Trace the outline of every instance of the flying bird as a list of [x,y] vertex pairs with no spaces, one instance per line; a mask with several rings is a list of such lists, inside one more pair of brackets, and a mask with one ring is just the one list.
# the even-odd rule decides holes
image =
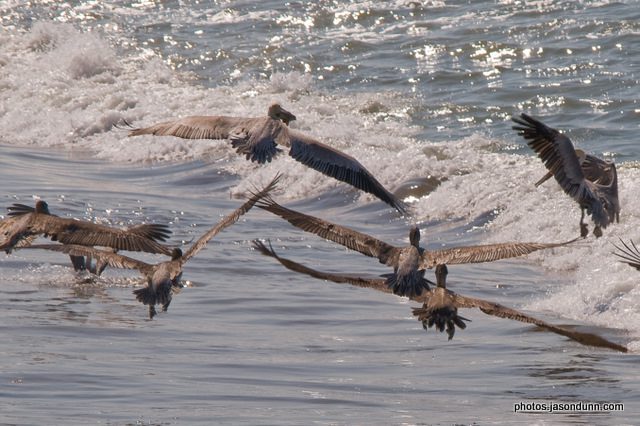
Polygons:
[[321,142],[301,132],[289,128],[288,124],[297,117],[276,103],[268,108],[267,117],[191,116],[158,124],[144,128],[134,128],[129,132],[129,136],[147,135],[174,136],[186,139],[229,139],[238,153],[246,155],[246,159],[260,163],[270,162],[279,151],[278,145],[289,148],[289,155],[299,162],[326,175],[351,185],[356,188],[371,194],[398,210],[403,215],[408,214],[407,205],[398,199],[390,192],[356,159]]
[[42,200],[38,200],[33,211],[22,212],[30,207],[19,204],[15,205],[15,214],[9,216],[0,222],[0,250],[10,253],[13,249],[28,246],[36,236],[42,235],[60,243],[81,245],[110,247],[118,250],[139,251],[154,253],[170,254],[172,250],[157,241],[164,241],[170,233],[166,225],[142,225],[129,229],[120,229],[90,222],[68,218],[62,218],[51,214],[47,203]]
[[618,184],[616,167],[613,162],[603,160],[575,149],[570,139],[555,129],[549,127],[524,113],[511,119],[518,124],[512,128],[526,139],[528,146],[534,150],[544,163],[549,173],[535,184],[537,186],[546,180],[552,174],[563,190],[579,204],[581,209],[580,230],[583,237],[588,236],[588,228],[584,221],[585,211],[591,216],[595,225],[593,233],[597,237],[602,236],[602,230],[614,221],[619,222],[620,204],[618,194]]
[[[130,227],[127,229],[129,233],[144,236],[148,236],[158,242],[165,242],[172,233],[166,225],[156,224],[142,224]],[[103,272],[107,264],[98,260],[94,262],[92,256],[78,256],[70,255],[70,259],[75,271],[82,271],[86,270],[98,276]],[[19,203],[15,203],[7,208],[8,212],[7,216],[14,217],[24,215],[30,213],[34,213],[36,209],[34,207]],[[17,246],[22,248],[29,245],[38,235],[32,235],[22,239]],[[41,206],[41,213],[55,216],[50,211],[48,206]],[[114,253],[117,249],[111,249]]]
[[465,321],[471,321],[458,315],[458,305],[455,300],[455,294],[446,290],[446,277],[448,273],[447,265],[442,264],[438,264],[435,269],[437,287],[432,289],[425,301],[422,308],[414,308],[413,313],[422,323],[424,330],[435,326],[438,331],[442,332],[446,329],[448,336],[448,340],[452,339],[455,333],[455,327],[462,329],[466,328]]
[[[463,330],[466,326],[465,321],[470,321],[456,314],[458,308],[478,308],[485,314],[532,324],[549,331],[564,336],[581,344],[589,346],[602,347],[624,352],[629,351],[626,347],[603,338],[595,334],[576,331],[552,324],[499,304],[481,299],[463,296],[447,289],[446,284],[447,268],[445,264],[436,266],[437,285],[428,280],[424,287],[429,289],[411,299],[424,305],[419,308],[413,308],[414,315],[422,322],[425,330],[433,324],[441,333],[446,325],[449,340],[453,337],[456,325]],[[369,278],[350,275],[343,275],[319,271],[282,257],[276,254],[270,243],[268,248],[260,240],[253,240],[254,247],[263,254],[276,259],[289,270],[305,274],[315,278],[342,284],[349,284],[364,288],[370,288],[386,293],[392,293],[387,284],[385,279]],[[438,286],[432,289],[428,286]]]
[[157,313],[155,305],[162,305],[162,310],[166,312],[172,299],[172,292],[182,287],[181,282],[183,265],[191,258],[204,248],[208,242],[221,231],[235,223],[238,219],[252,208],[255,203],[275,188],[280,177],[278,174],[265,188],[252,194],[251,198],[241,206],[225,217],[197,240],[184,254],[180,248],[173,248],[171,255],[171,260],[155,264],[151,264],[112,252],[73,244],[59,244],[33,245],[29,248],[39,248],[57,251],[76,256],[90,256],[115,268],[136,269],[142,273],[147,280],[147,286],[143,288],[134,290],[137,300],[149,307],[149,318],[152,319]]
[[621,262],[625,263],[634,268],[640,271],[640,251],[633,241],[631,239],[629,244],[625,243],[621,238],[620,242],[623,247],[614,244],[614,247],[619,251],[613,254],[622,259]]
[[397,247],[363,233],[308,215],[281,206],[270,197],[265,197],[256,205],[284,219],[294,226],[359,252],[367,256],[377,258],[383,264],[393,267],[394,272],[387,275],[387,284],[394,294],[410,297],[419,296],[425,288],[424,281],[425,270],[430,269],[442,264],[460,264],[488,262],[525,255],[538,250],[562,246],[574,241],[559,243],[506,243],[460,247],[436,250],[426,250],[420,247],[420,230],[415,225],[410,228],[409,235],[410,246]]

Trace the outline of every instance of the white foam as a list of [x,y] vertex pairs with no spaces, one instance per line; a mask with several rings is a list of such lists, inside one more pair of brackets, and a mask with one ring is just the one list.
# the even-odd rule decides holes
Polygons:
[[[171,137],[126,137],[126,132],[112,127],[123,118],[137,125],[148,125],[180,116],[210,114],[262,116],[271,102],[278,101],[299,117],[293,126],[359,159],[387,188],[394,189],[411,180],[431,176],[447,179],[438,189],[415,203],[417,221],[463,219],[470,221],[493,211],[499,214],[481,229],[483,241],[562,241],[578,236],[579,207],[551,180],[537,189],[532,184],[546,172],[540,161],[532,156],[515,154],[505,149],[510,141],[494,141],[479,133],[461,140],[434,143],[415,138],[418,130],[409,126],[405,98],[395,93],[365,93],[346,97],[318,92],[310,76],[296,73],[274,74],[269,80],[249,81],[240,79],[232,86],[202,87],[187,75],[176,73],[146,50],[136,57],[118,56],[115,49],[94,34],[86,34],[64,24],[36,24],[30,33],[13,32],[0,36],[0,137],[4,144],[47,146],[94,151],[97,157],[114,162],[167,162],[205,159],[224,171],[247,177],[231,192],[238,193],[271,179],[279,170],[285,172],[279,200],[313,197],[335,187],[349,191],[363,203],[374,199],[342,183],[324,177],[284,155],[261,167],[237,155],[226,141],[188,141]],[[640,211],[638,194],[639,168],[623,164],[619,169],[622,221],[605,230],[605,237],[597,240],[592,237],[569,248],[531,256],[545,268],[568,271],[568,286],[556,289],[530,304],[532,309],[545,309],[581,321],[611,327],[628,327],[637,339],[640,293],[636,288],[638,273],[611,256],[612,244],[618,236],[640,240],[638,217],[633,212]]]
[[[23,145],[51,146],[94,151],[97,158],[119,162],[161,162],[200,159],[223,162],[222,169],[245,176],[257,175],[258,181],[269,178],[279,170],[286,171],[287,195],[291,198],[320,193],[339,184],[347,191],[353,190],[338,181],[322,178],[320,174],[296,163],[283,155],[265,168],[251,163],[236,154],[228,142],[182,140],[177,138],[148,136],[128,138],[126,131],[114,129],[113,125],[123,119],[138,125],[147,125],[186,115],[220,114],[242,116],[263,116],[270,102],[279,101],[299,117],[293,126],[358,158],[385,185],[393,189],[406,179],[421,176],[422,170],[415,156],[420,152],[411,136],[415,131],[407,127],[402,98],[392,94],[366,94],[343,99],[316,92],[310,76],[297,73],[277,74],[265,81],[240,81],[233,86],[201,87],[183,74],[176,73],[158,59],[119,57],[112,48],[93,34],[80,33],[68,24],[36,24],[30,34],[16,33],[2,45],[0,56],[7,59],[2,71],[0,85],[10,89],[2,91],[3,104],[10,105],[0,119],[4,143]],[[384,104],[383,111],[364,114],[358,111],[372,103]],[[409,160],[417,167],[411,176],[405,176],[404,161]],[[247,189],[241,185],[236,192]]]
[[[546,172],[538,158],[504,152],[490,152],[496,145],[479,135],[458,142],[431,144],[434,163],[439,164],[439,172],[450,173],[450,178],[433,193],[417,202],[422,220],[444,220],[463,217],[468,223],[490,211],[499,212],[491,221],[475,232],[483,232],[486,243],[512,241],[555,242],[567,241],[579,235],[580,210],[578,205],[565,194],[553,179],[537,188],[532,184]],[[638,286],[638,272],[619,262],[612,253],[619,238],[640,240],[640,218],[635,212],[640,211],[640,200],[636,195],[640,189],[640,169],[633,163],[618,166],[622,210],[619,224],[611,224],[604,232],[604,237],[597,239],[591,234],[588,239],[578,241],[571,246],[533,254],[528,257],[547,269],[566,272],[566,282],[544,287],[552,289],[524,307],[534,311],[547,310],[568,318],[605,327],[629,329],[632,339],[640,338],[640,290]],[[594,225],[587,219],[591,231]]]

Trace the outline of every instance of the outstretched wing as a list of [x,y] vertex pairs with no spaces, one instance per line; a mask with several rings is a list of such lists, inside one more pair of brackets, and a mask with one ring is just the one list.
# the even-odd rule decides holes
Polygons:
[[252,195],[242,206],[235,210],[224,218],[195,242],[190,248],[182,257],[182,264],[199,252],[203,248],[206,246],[207,242],[221,231],[235,223],[239,218],[250,210],[256,203],[275,189],[279,180],[281,175],[277,174],[271,182],[261,190],[252,194]]
[[[128,232],[138,235],[141,239],[147,239],[160,242],[165,241],[170,237],[171,231],[166,225],[160,224],[142,224],[128,228]],[[9,210],[8,216],[13,217],[23,216],[29,213],[35,212],[35,208],[24,204],[15,203],[7,209]],[[24,247],[29,245],[37,238],[37,234],[32,234],[19,239],[15,246],[19,248]],[[80,258],[70,255],[73,264],[76,270],[84,268],[85,261],[84,258]],[[169,249],[162,249],[163,253]]]
[[283,218],[293,225],[307,232],[313,233],[319,236],[371,257],[378,258],[381,263],[393,266],[397,264],[400,249],[366,234],[308,215],[281,206],[270,197],[266,197],[256,204],[257,206]]
[[153,266],[144,262],[122,255],[112,252],[81,245],[67,244],[35,244],[26,248],[30,249],[43,249],[65,253],[73,256],[92,257],[101,262],[105,263],[114,268],[127,269],[136,269],[146,274],[150,271]]
[[160,136],[173,136],[185,139],[228,139],[232,134],[241,133],[243,129],[249,129],[255,122],[256,118],[246,118],[222,116],[190,116],[179,119],[156,124],[145,128],[134,128],[129,132],[128,137],[148,134]]
[[0,247],[4,250],[10,251],[14,247],[22,247],[30,245],[32,241],[36,239],[38,235],[32,235],[27,232],[27,228],[25,224],[28,222],[28,217],[21,215],[16,215],[14,216],[7,217],[0,222]]
[[[127,228],[128,232],[142,237],[151,239],[155,241],[164,242],[169,238],[172,232],[167,225],[161,224],[140,224],[142,225],[137,225]],[[22,215],[35,212],[35,208],[34,207],[18,203],[15,203],[8,207],[8,216],[22,216]],[[50,216],[56,216],[55,214]]]
[[359,162],[354,158],[314,139],[298,131],[288,130],[291,145],[289,154],[296,160],[326,175],[347,183],[363,191],[370,193],[399,211],[403,215],[407,215],[407,205],[398,199],[390,192]]
[[512,128],[527,140],[527,144],[537,153],[547,168],[551,171],[562,188],[572,197],[581,196],[580,192],[583,187],[584,175],[577,155],[570,139],[559,132],[522,112],[521,117],[513,117],[512,120],[519,125]]
[[539,121],[523,113],[518,117],[511,118],[520,126],[513,126],[513,129],[526,139],[528,144],[538,155],[564,191],[582,206],[589,206],[592,212],[592,216],[597,225],[605,227],[609,224],[609,218],[605,213],[601,202],[596,194],[596,185],[585,178],[580,162],[570,139]]
[[170,237],[172,232],[167,225],[163,224],[142,224],[138,225],[132,226],[126,229],[127,233],[138,235],[144,238],[147,238],[155,241],[162,242],[166,241]]
[[460,295],[454,293],[455,303],[459,308],[478,308],[486,314],[502,318],[512,319],[518,321],[537,325],[537,326],[547,330],[566,337],[584,345],[607,348],[623,352],[628,352],[627,347],[618,344],[592,333],[579,332],[551,324],[513,309],[504,306],[499,304],[480,299],[473,298]]
[[[446,321],[450,317],[453,323],[461,328],[465,328],[464,320],[468,320],[456,315],[456,308],[478,308],[487,314],[533,324],[569,338],[585,345],[609,348],[623,352],[627,352],[627,348],[591,333],[583,333],[550,324],[520,312],[489,301],[462,296],[445,289],[437,288],[425,292],[412,299],[423,303],[424,307],[414,309],[414,314],[422,320],[429,320],[431,315],[437,314],[434,323],[443,315],[443,309],[453,312],[453,317],[449,316],[444,318]],[[322,272],[281,257],[276,254],[270,243],[268,248],[260,241],[254,240],[254,247],[263,254],[274,258],[287,268],[319,279],[340,283],[346,283],[356,286],[370,288],[387,293],[391,293],[384,279],[370,279]],[[453,328],[448,326],[449,337],[453,336]],[[430,285],[436,285],[426,280]],[[425,318],[420,318],[421,314]]]
[[260,240],[253,240],[254,247],[264,255],[274,258],[280,262],[284,266],[288,269],[297,272],[308,275],[315,278],[343,284],[349,284],[360,287],[368,288],[372,288],[379,291],[387,293],[393,293],[386,283],[386,279],[366,278],[356,276],[335,274],[319,271],[305,266],[299,263],[278,256],[273,249],[270,242],[268,249]]
[[111,247],[119,250],[140,251],[170,255],[171,249],[155,241],[161,232],[156,227],[139,229],[132,232],[126,229],[119,229],[89,222],[49,215],[39,215],[30,224],[30,233],[50,236],[53,241],[58,241],[65,244],[72,244]]
[[451,248],[431,251],[425,250],[422,255],[421,268],[432,268],[440,264],[460,264],[489,262],[498,260],[526,255],[539,250],[564,246],[578,240],[574,239],[570,241],[559,243],[505,243]]
[[190,116],[178,120],[161,123],[145,128],[137,128],[130,131],[128,136],[135,136],[149,134],[161,136],[174,136],[186,139],[229,139],[238,153],[245,155],[247,159],[261,163],[269,162],[278,151],[276,147],[277,143],[287,144],[286,126],[282,121],[266,117],[245,118],[241,117],[217,116]]
[[632,240],[630,240],[629,244],[625,243],[621,238],[620,243],[624,248],[614,244],[614,247],[619,251],[613,254],[622,259],[621,261],[640,271],[640,251]]

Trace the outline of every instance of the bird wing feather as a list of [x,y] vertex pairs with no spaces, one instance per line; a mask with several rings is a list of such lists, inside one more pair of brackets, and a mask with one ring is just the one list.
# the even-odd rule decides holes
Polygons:
[[622,259],[621,261],[640,271],[640,251],[633,241],[634,240],[630,240],[630,243],[625,243],[621,238],[620,240],[622,247],[615,244],[613,246],[619,251],[613,254]]
[[432,268],[440,264],[461,264],[490,262],[498,260],[526,255],[539,250],[564,246],[577,240],[575,239],[570,241],[559,243],[501,243],[485,245],[458,247],[436,250],[425,250],[422,255],[421,268]]
[[35,212],[35,208],[34,207],[23,204],[18,203],[14,203],[9,207],[7,208],[8,212],[7,216],[18,216],[23,215],[29,213]]
[[615,167],[614,163],[599,158],[591,154],[587,154],[584,161],[581,166],[585,179],[598,184],[606,186],[611,184],[614,179]]
[[32,249],[43,249],[65,253],[74,256],[90,256],[102,262],[106,262],[111,267],[122,269],[136,269],[146,274],[151,271],[153,265],[116,253],[110,251],[102,250],[87,246],[71,244],[34,244],[27,248]]
[[407,205],[399,200],[390,192],[358,161],[354,158],[298,131],[288,130],[291,145],[289,155],[303,164],[326,175],[351,185],[376,197],[395,208],[402,214],[407,214]]
[[288,133],[287,126],[279,120],[268,118],[260,118],[255,121],[251,127],[245,126],[230,136],[231,142],[237,153],[245,155],[246,159],[261,164],[271,161],[276,154],[281,150],[277,148],[278,144],[285,146],[289,145]]
[[321,237],[339,244],[370,257],[378,258],[381,263],[391,266],[397,266],[400,249],[366,234],[308,215],[283,207],[273,200],[271,197],[267,196],[258,202],[257,206],[274,214],[286,220],[291,224],[307,232],[313,233]]
[[367,288],[371,288],[386,293],[392,293],[386,283],[386,279],[380,278],[364,278],[359,276],[335,274],[316,270],[303,265],[288,259],[278,256],[273,249],[270,242],[268,248],[260,240],[253,240],[254,247],[264,255],[274,258],[280,262],[285,267],[290,270],[308,275],[315,278],[342,284],[349,284],[360,287]]
[[148,135],[165,136],[173,136],[185,139],[227,139],[233,134],[242,133],[243,130],[252,128],[258,118],[247,118],[223,116],[190,116],[179,119],[160,123],[144,128],[135,128],[130,131],[128,136]]
[[132,233],[125,229],[120,229],[94,223],[67,218],[61,218],[56,216],[40,214],[35,214],[30,222],[29,229],[29,234],[43,234],[51,237],[53,241],[58,241],[65,244],[77,244],[82,245],[111,247],[119,250],[142,251],[153,253],[160,253],[170,255],[171,249],[155,241],[147,235],[142,235],[137,231]]
[[588,185],[573,144],[569,138],[558,131],[523,113],[518,117],[513,117],[513,121],[519,125],[512,128],[527,140],[527,144],[538,154],[548,170],[552,172],[556,180],[564,191],[582,205],[587,204],[599,203],[593,187]]
[[610,341],[602,337],[592,333],[579,332],[562,327],[554,325],[511,308],[506,307],[500,304],[480,299],[463,296],[452,292],[455,296],[455,304],[460,308],[478,308],[486,314],[502,318],[510,319],[526,323],[530,323],[547,330],[566,337],[584,345],[607,348],[623,352],[628,352],[627,347]]
[[253,193],[251,197],[241,206],[229,214],[196,241],[182,257],[182,262],[185,262],[199,252],[208,242],[211,239],[221,231],[235,223],[240,217],[246,213],[260,200],[276,188],[281,175],[277,174],[272,181],[261,190]]

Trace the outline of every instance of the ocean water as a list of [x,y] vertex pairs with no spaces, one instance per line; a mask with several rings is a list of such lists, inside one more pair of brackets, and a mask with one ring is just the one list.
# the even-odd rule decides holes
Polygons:
[[[558,324],[598,333],[631,349],[627,355],[588,347],[522,323],[487,316],[472,309],[460,313],[473,321],[449,342],[444,334],[422,330],[406,299],[299,276],[251,249],[253,238],[271,239],[279,254],[318,269],[375,276],[389,271],[384,265],[299,230],[259,209],[252,210],[184,266],[185,287],[168,310],[151,321],[130,292],[144,283],[134,271],[107,270],[99,280],[77,275],[62,255],[23,249],[0,257],[0,384],[0,424],[35,424],[635,424],[640,413],[640,315],[639,273],[611,255],[618,238],[640,240],[640,151],[637,146],[640,11],[637,2],[565,2],[333,1],[322,2],[72,1],[0,2],[0,214],[12,203],[46,199],[53,213],[122,226],[148,221],[170,224],[173,244],[189,244],[243,201],[244,194],[281,172],[285,175],[274,198],[287,206],[358,229],[395,245],[407,244],[409,224],[419,223],[426,248],[511,241],[565,241],[578,235],[579,208],[551,181],[536,189],[532,184],[545,173],[544,167],[511,128],[510,117],[524,111],[565,132],[580,148],[617,162],[622,210],[619,223],[570,247],[489,264],[450,266],[449,287],[463,294],[492,300]],[[260,116],[274,100],[298,116],[292,126],[356,157],[385,185],[413,205],[414,217],[402,217],[377,199],[306,168],[285,155],[262,167],[239,157],[227,142],[155,137],[130,138],[114,125],[124,120],[143,126],[180,116],[208,114]],[[623,402],[625,410],[598,414],[515,414],[514,403],[577,402]],[[148,262],[162,260],[152,255],[139,255]]]

